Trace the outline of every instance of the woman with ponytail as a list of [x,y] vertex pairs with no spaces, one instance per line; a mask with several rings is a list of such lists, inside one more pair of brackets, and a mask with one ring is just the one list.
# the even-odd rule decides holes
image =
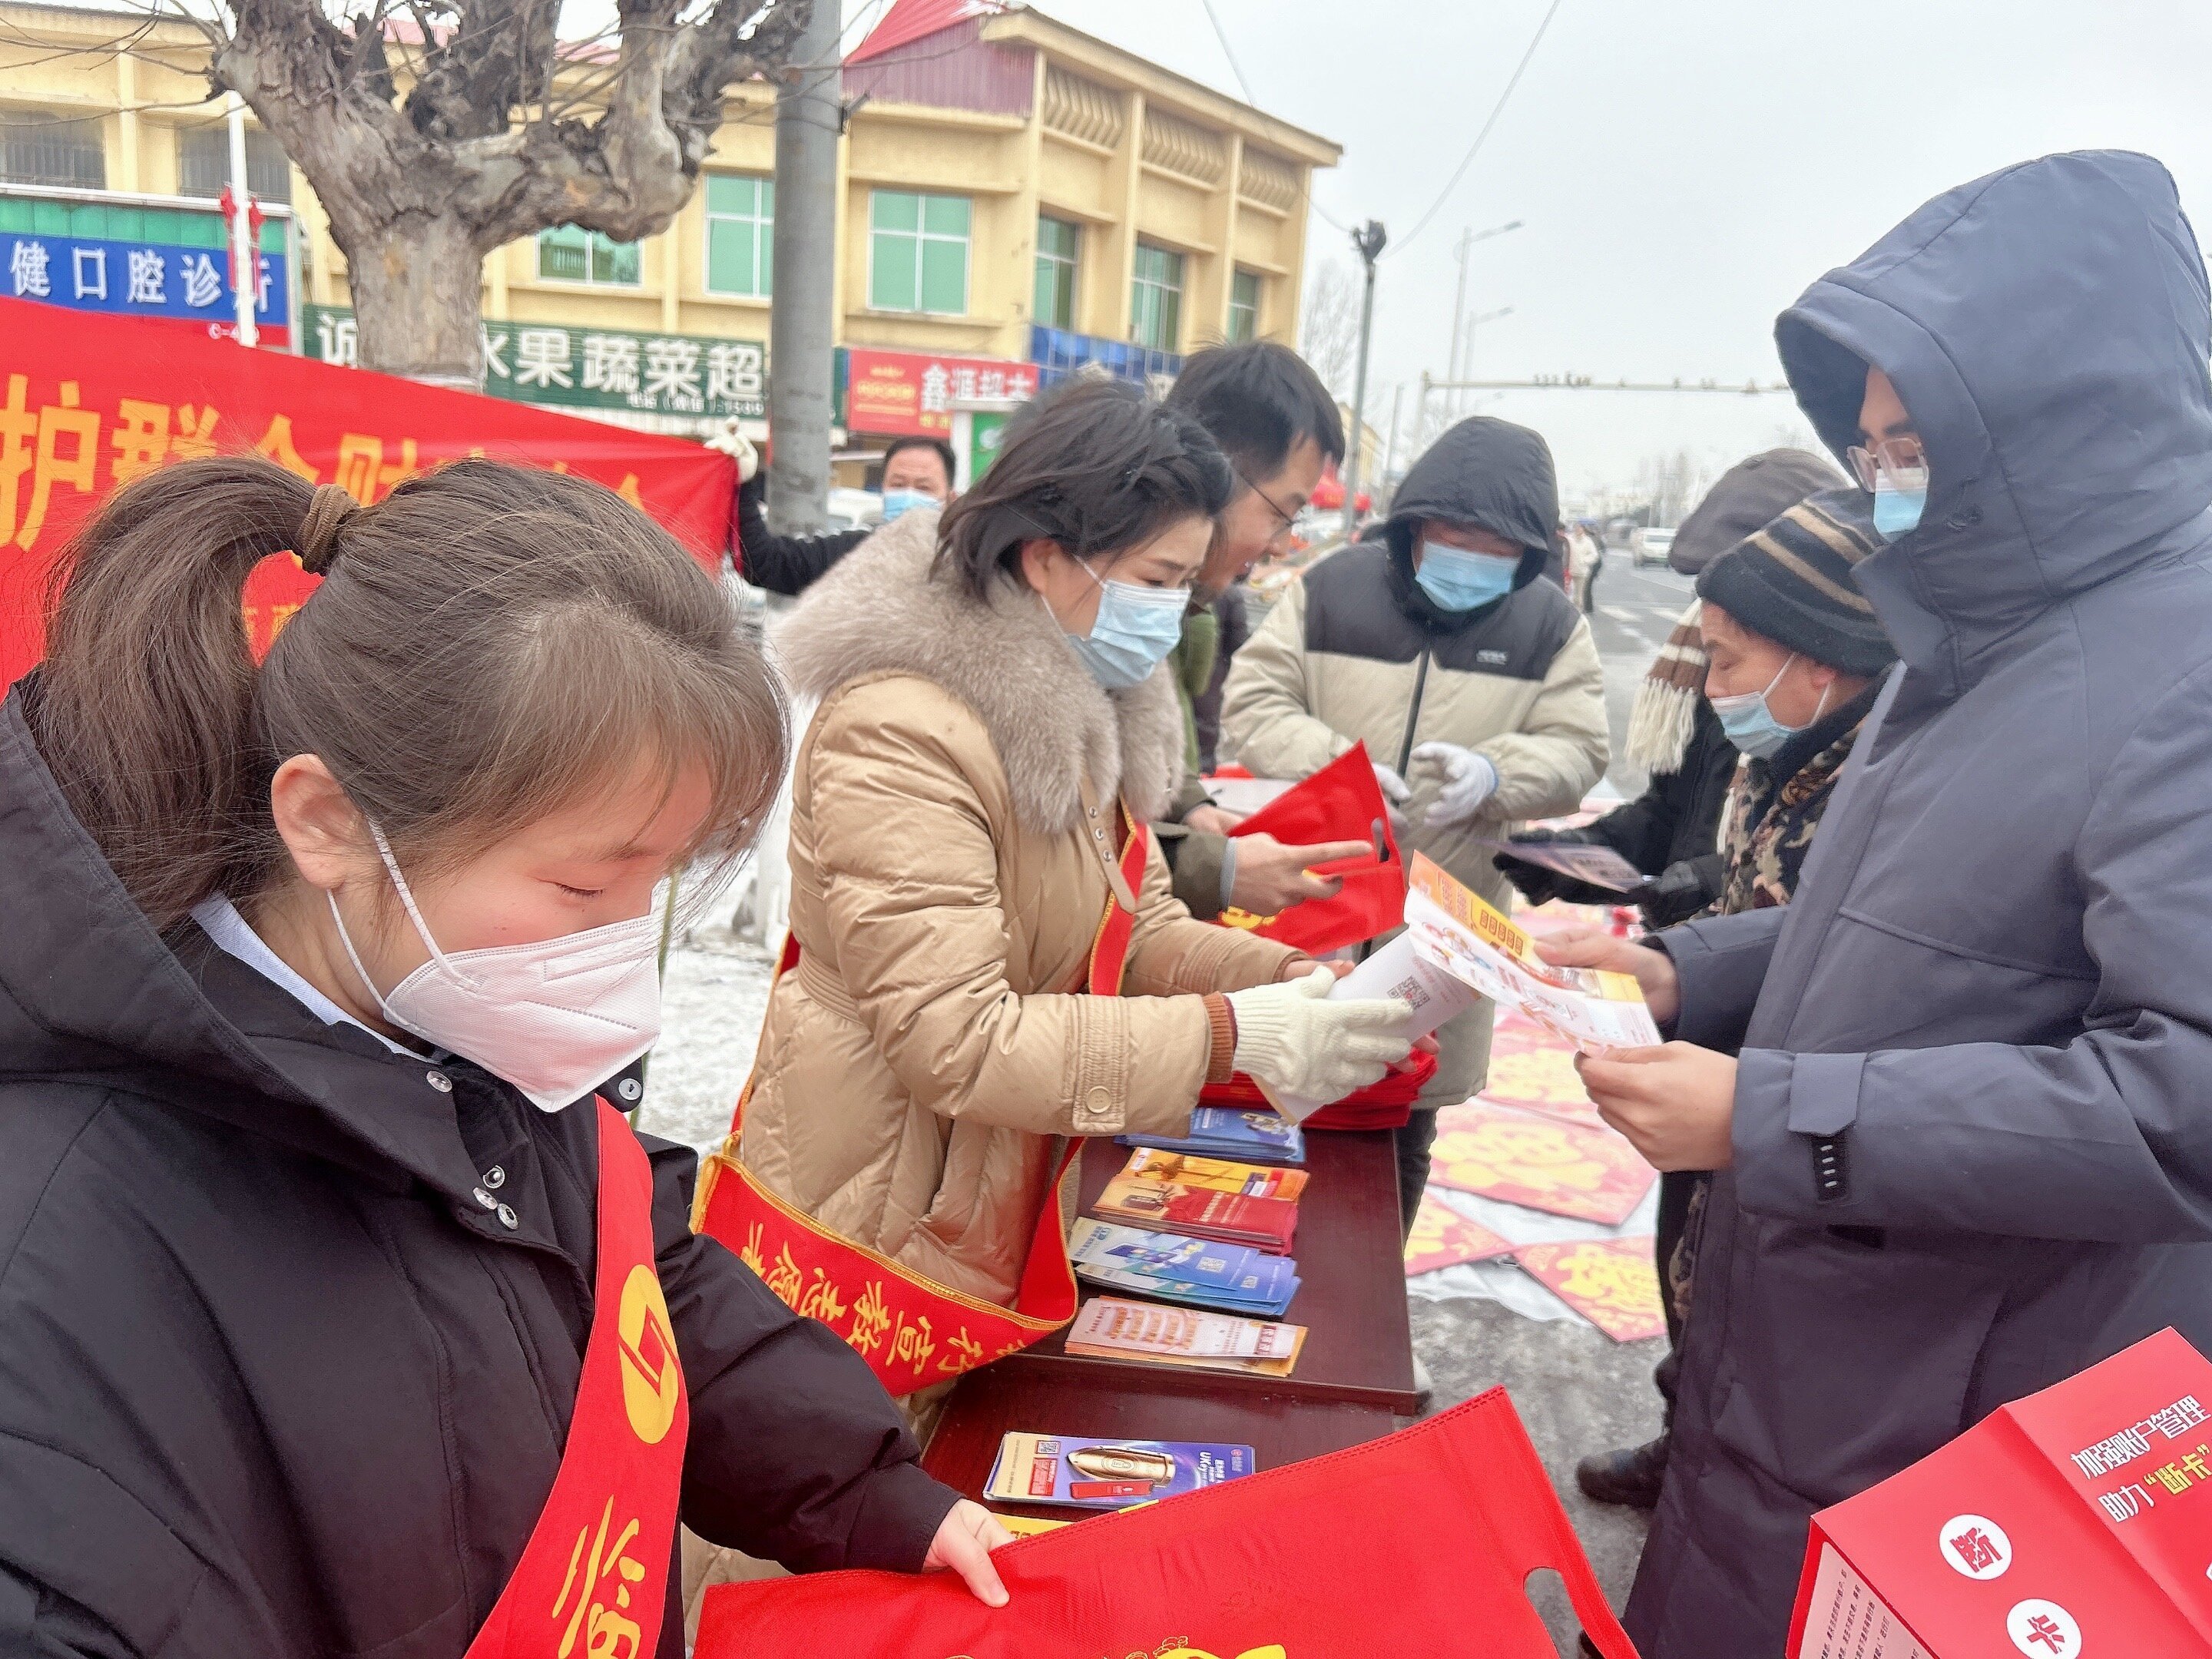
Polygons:
[[[119,489],[62,563],[46,662],[0,704],[0,1654],[198,1656],[681,1655],[676,1524],[795,1568],[954,1566],[993,1599],[989,1519],[925,1475],[891,1402],[844,1343],[787,1310],[735,1255],[687,1228],[691,1154],[633,1133],[597,1087],[641,1055],[659,1030],[654,888],[686,860],[741,851],[775,793],[786,744],[781,695],[710,577],[646,518],[596,484],[471,460],[410,480],[370,508],[253,459],[183,462]],[[240,621],[241,584],[263,557],[289,549],[324,580],[256,667]]]

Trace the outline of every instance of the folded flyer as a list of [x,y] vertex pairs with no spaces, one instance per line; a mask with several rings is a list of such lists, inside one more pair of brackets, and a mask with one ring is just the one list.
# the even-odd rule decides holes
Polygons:
[[1524,862],[1555,872],[1570,878],[1624,894],[1651,879],[1609,846],[1563,842],[1517,842],[1509,840],[1484,840],[1477,843]]
[[1587,1053],[1656,1045],[1662,1040],[1633,976],[1600,969],[1558,967],[1541,961],[1528,934],[1423,854],[1416,854],[1411,861],[1406,910],[1407,934],[1420,963],[1449,974],[1466,986],[1512,1008]]
[[1069,1237],[1070,1254],[1078,1276],[1104,1287],[1218,1308],[1238,1314],[1271,1317],[1284,1311],[1300,1285],[1295,1261],[1287,1257],[1266,1255],[1249,1246],[1139,1230],[1089,1218],[1078,1223]]
[[1139,1362],[1229,1370],[1279,1377],[1291,1376],[1307,1331],[1301,1326],[1252,1320],[1201,1311],[1101,1297],[1085,1304],[1069,1330],[1064,1348],[1067,1353]]
[[1273,1111],[1201,1106],[1194,1110],[1188,1134],[1182,1138],[1128,1134],[1118,1138],[1117,1145],[1193,1154],[1196,1156],[1297,1166],[1305,1162],[1303,1131]]
[[[1407,1032],[1416,1038],[1430,1034],[1448,1019],[1480,1001],[1480,994],[1442,967],[1430,965],[1417,953],[1413,933],[1406,931],[1373,952],[1332,988],[1331,1000],[1395,998],[1407,1002],[1414,1011]],[[1283,1118],[1298,1124],[1332,1103],[1277,1093],[1265,1090]]]
[[1012,1431],[1005,1435],[987,1483],[985,1497],[1000,1501],[1119,1510],[1188,1492],[1254,1473],[1256,1461],[1251,1446],[1223,1443],[1075,1437]]
[[1302,1194],[1307,1177],[1304,1171],[1256,1165],[1141,1146],[1133,1153],[1122,1173],[1127,1176],[1252,1197],[1296,1200]]

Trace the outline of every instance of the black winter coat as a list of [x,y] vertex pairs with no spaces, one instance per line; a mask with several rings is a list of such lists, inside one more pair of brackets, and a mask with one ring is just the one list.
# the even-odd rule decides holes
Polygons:
[[732,498],[731,547],[737,570],[747,581],[770,592],[796,597],[872,532],[866,527],[811,536],[778,536],[769,528],[763,509],[765,484],[764,474],[757,473],[754,478],[741,483]]
[[[66,808],[26,725],[27,680],[0,712],[0,1656],[447,1659],[465,1650],[519,1557],[558,1467],[592,1311],[598,1126],[588,1102],[547,1115],[474,1066],[394,1054],[357,1028],[329,1025],[190,923],[157,937]],[[917,1567],[954,1494],[922,1474],[897,1413],[860,1360],[823,1326],[796,1317],[723,1247],[688,1230],[693,1153],[651,1139],[658,1263],[692,1400],[683,1519],[708,1537],[799,1568]],[[674,1569],[659,1654],[683,1652]]]

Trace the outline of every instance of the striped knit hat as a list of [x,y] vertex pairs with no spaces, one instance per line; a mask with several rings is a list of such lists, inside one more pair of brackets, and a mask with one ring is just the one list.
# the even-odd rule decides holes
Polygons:
[[1872,496],[1855,487],[1826,490],[1790,508],[1709,564],[1697,579],[1699,599],[1725,611],[1744,627],[1808,658],[1855,675],[1873,676],[1892,664],[1897,653],[1852,576],[1856,564],[1884,545],[1871,523]]

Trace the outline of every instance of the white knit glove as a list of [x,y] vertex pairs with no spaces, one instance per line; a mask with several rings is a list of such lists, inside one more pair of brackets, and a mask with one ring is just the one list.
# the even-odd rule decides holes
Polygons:
[[1411,1052],[1411,1005],[1399,999],[1328,1000],[1336,981],[1330,970],[1319,967],[1298,980],[1249,988],[1227,994],[1237,1027],[1235,1067],[1285,1095],[1326,1104],[1382,1079],[1389,1066]]
[[1387,801],[1393,805],[1401,805],[1410,799],[1411,790],[1405,780],[1393,769],[1379,762],[1370,762],[1380,788]]
[[736,420],[732,419],[704,441],[706,446],[730,456],[736,462],[740,482],[749,482],[758,473],[759,456],[757,448],[743,434]]
[[1431,830],[1455,828],[1470,823],[1498,787],[1498,776],[1493,763],[1476,750],[1443,742],[1428,742],[1415,747],[1411,757],[1413,770],[1440,779],[1439,793],[1423,817],[1424,826]]

